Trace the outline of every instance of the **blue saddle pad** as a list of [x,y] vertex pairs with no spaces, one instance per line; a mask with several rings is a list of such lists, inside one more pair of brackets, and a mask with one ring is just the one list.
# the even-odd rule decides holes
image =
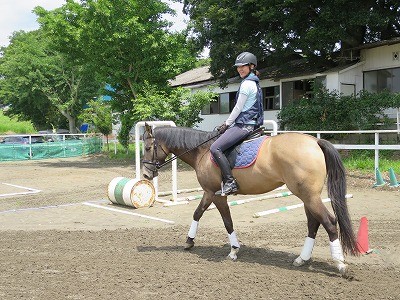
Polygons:
[[[250,140],[246,140],[236,147],[233,151],[236,157],[233,169],[234,168],[246,168],[251,166],[255,162],[259,152],[259,150],[262,144],[267,138],[269,136],[263,136]],[[214,164],[216,164],[214,160],[210,154],[210,156]],[[228,159],[229,161],[229,156]]]

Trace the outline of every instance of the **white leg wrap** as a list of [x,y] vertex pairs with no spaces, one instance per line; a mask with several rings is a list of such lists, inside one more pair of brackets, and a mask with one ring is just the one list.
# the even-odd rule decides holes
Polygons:
[[310,260],[313,249],[315,243],[315,239],[314,239],[307,237],[306,238],[300,256],[299,256],[294,260],[293,265],[297,267],[302,266],[308,261]]
[[315,239],[308,237],[306,237],[303,248],[302,249],[300,256],[304,261],[308,261],[311,257],[311,256],[315,242]]
[[193,239],[197,236],[196,235],[198,228],[199,222],[194,220],[193,220],[190,227],[188,234],[188,238],[189,237]]
[[234,246],[238,248],[240,248],[240,245],[236,234],[234,230],[231,234],[228,234],[229,239],[231,247]]
[[339,239],[337,239],[332,242],[330,242],[330,248],[332,259],[335,261],[344,262],[344,257],[342,247],[341,247]]

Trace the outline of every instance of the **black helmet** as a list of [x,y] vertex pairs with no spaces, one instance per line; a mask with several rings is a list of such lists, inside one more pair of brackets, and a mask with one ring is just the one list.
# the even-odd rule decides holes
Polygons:
[[240,54],[236,57],[235,64],[236,67],[246,65],[252,64],[255,66],[257,66],[257,59],[255,55],[249,52],[244,52]]

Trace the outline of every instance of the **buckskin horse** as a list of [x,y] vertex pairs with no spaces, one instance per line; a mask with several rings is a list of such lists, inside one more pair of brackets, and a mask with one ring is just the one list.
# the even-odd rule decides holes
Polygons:
[[[321,224],[329,235],[331,256],[340,273],[344,275],[348,269],[344,259],[344,254],[359,255],[346,201],[346,176],[344,167],[338,152],[330,142],[309,135],[298,133],[285,133],[266,138],[259,148],[257,158],[253,164],[247,168],[233,169],[233,174],[237,181],[239,187],[238,194],[248,195],[265,193],[273,190],[285,184],[290,191],[304,202],[304,207],[307,220],[308,234],[305,240],[301,253],[292,263],[296,266],[301,266],[310,260],[317,232]],[[153,128],[146,123],[143,138],[144,145],[143,166],[143,177],[150,180],[158,175],[158,170],[165,162],[170,152],[195,169],[198,181],[204,192],[202,198],[193,215],[193,220],[188,233],[185,249],[193,248],[199,220],[211,203],[215,204],[221,216],[228,234],[231,248],[228,258],[236,260],[240,246],[234,228],[226,196],[216,196],[215,192],[220,189],[221,175],[219,168],[215,166],[210,158],[209,147],[218,134],[184,127],[159,127]],[[330,213],[322,202],[321,195],[326,180],[327,190],[335,216]]]

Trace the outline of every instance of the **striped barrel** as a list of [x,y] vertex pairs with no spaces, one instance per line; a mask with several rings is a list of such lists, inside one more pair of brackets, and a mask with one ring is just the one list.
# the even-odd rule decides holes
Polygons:
[[122,177],[116,177],[109,183],[108,188],[108,197],[111,202],[115,204],[124,205],[133,207],[137,208],[144,207],[149,207],[154,203],[155,199],[155,190],[153,184],[147,180],[143,180],[133,179]]

